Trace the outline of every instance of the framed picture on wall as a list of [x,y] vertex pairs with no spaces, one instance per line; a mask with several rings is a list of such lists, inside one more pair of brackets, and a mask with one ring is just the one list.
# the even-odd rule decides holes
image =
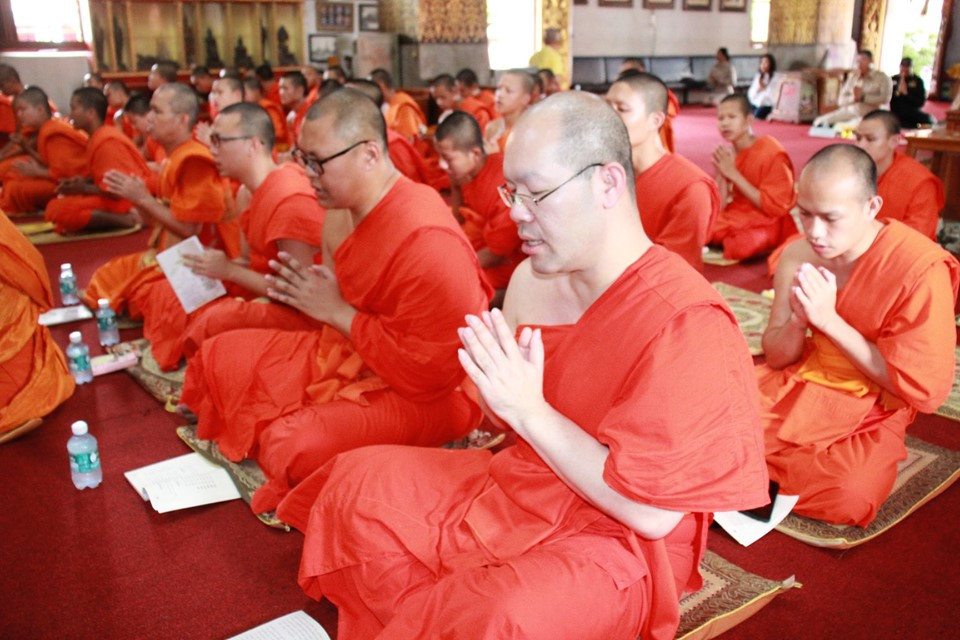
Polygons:
[[643,9],[670,9],[674,8],[675,2],[674,0],[643,0]]
[[353,9],[354,5],[352,3],[330,2],[316,2],[316,29],[319,31],[353,31]]
[[625,7],[629,8],[633,6],[633,0],[598,0],[598,6],[603,7]]
[[683,0],[683,10],[688,11],[710,11],[712,2],[712,0]]
[[574,0],[573,4],[576,5],[586,5],[588,4],[588,0]]
[[329,58],[337,55],[336,45],[337,35],[313,34],[308,35],[309,60],[312,62],[326,64]]
[[358,6],[359,18],[359,31],[380,31],[378,4],[360,4]]
[[728,11],[745,12],[746,10],[747,0],[718,0],[719,4],[719,9],[722,11]]

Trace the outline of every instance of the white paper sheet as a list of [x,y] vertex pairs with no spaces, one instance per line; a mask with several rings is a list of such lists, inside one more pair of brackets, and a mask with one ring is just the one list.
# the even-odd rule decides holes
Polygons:
[[142,498],[150,503],[157,512],[161,513],[240,498],[240,494],[226,470],[219,466],[206,460],[197,453],[191,453],[123,473],[127,480]]
[[182,256],[187,254],[195,255],[203,253],[204,249],[196,235],[191,237],[158,254],[156,258],[158,263],[182,305],[186,313],[191,313],[205,304],[226,294],[226,290],[219,280],[197,275],[184,265]]
[[330,640],[329,636],[319,623],[303,611],[297,611],[278,618],[228,639],[229,640]]
[[748,546],[755,542],[775,528],[790,512],[798,501],[799,496],[778,494],[774,502],[772,514],[769,522],[763,522],[739,512],[718,512],[714,514],[715,521],[743,546]]
[[40,315],[38,321],[41,326],[52,326],[93,318],[93,314],[85,305],[79,304],[74,306],[62,307],[52,309]]

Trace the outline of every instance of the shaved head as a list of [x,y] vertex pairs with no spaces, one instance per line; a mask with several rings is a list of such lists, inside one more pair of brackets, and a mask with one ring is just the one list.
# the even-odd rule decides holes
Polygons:
[[748,116],[752,114],[752,112],[748,98],[742,94],[732,94],[725,97],[721,100],[720,104],[727,104],[727,103],[736,105],[744,116]]
[[614,83],[625,85],[634,93],[640,96],[648,113],[661,112],[666,114],[668,106],[668,91],[666,85],[655,75],[643,72],[635,71],[623,75]]
[[134,115],[144,115],[148,113],[150,105],[149,98],[144,94],[138,92],[133,94],[124,107],[124,112]]
[[29,87],[23,91],[14,99],[14,103],[22,103],[27,104],[33,107],[42,107],[48,117],[52,117],[52,113],[49,104],[49,99],[46,93],[38,87]]
[[[177,63],[170,61],[159,61],[152,66],[151,71],[155,73],[167,83],[177,83],[177,73],[178,67]],[[207,71],[207,75],[209,75],[209,71]]]
[[155,93],[163,92],[169,94],[170,100],[170,106],[174,114],[183,114],[188,116],[188,128],[192,129],[197,122],[199,114],[199,104],[197,96],[194,90],[189,86],[177,83],[170,83],[159,86]]
[[344,141],[352,141],[368,139],[376,142],[382,150],[387,150],[386,133],[386,125],[381,111],[365,93],[348,87],[333,92],[317,101],[306,113],[305,120],[313,121],[332,116],[335,124],[334,129],[336,137]]
[[352,79],[347,82],[345,86],[354,89],[363,93],[376,103],[379,108],[384,103],[384,97],[379,85],[372,81],[364,79]]
[[471,88],[478,86],[479,82],[477,74],[471,68],[463,68],[457,74],[456,79],[462,86]]
[[514,69],[503,72],[503,76],[508,76],[515,77],[519,79],[521,83],[521,87],[523,92],[529,95],[533,93],[537,84],[538,78],[535,76],[521,69]]
[[239,130],[242,135],[256,137],[261,141],[264,155],[271,155],[275,140],[275,130],[271,119],[267,111],[257,104],[249,102],[239,102],[226,107],[221,112],[219,117],[235,115],[239,117]]
[[870,122],[875,121],[881,123],[889,136],[899,135],[901,132],[901,124],[899,118],[893,113],[887,110],[877,109],[864,116],[861,122]]
[[445,140],[450,140],[457,151],[469,151],[475,148],[483,149],[483,139],[481,129],[475,118],[471,115],[462,111],[453,111],[438,125],[435,134],[436,141],[441,142]]
[[[594,163],[620,163],[628,176],[634,176],[631,155],[631,146],[626,126],[614,110],[599,96],[585,92],[572,91],[555,94],[526,110],[515,125],[514,136],[522,129],[532,126],[538,121],[551,120],[556,123],[555,159],[558,163],[575,171]],[[635,201],[635,182],[630,178],[627,185],[631,199]]]
[[867,200],[877,194],[877,169],[875,164],[868,153],[856,146],[845,144],[834,144],[823,148],[814,155],[802,170],[801,177],[817,180],[838,181],[850,176],[854,177],[862,189],[863,200]]
[[440,74],[431,81],[430,87],[443,87],[452,92],[456,90],[456,80],[451,74]]
[[73,91],[72,98],[84,109],[93,111],[97,117],[100,123],[105,122],[108,105],[106,97],[102,91],[93,87],[84,87]]
[[19,74],[15,68],[8,64],[0,63],[0,83],[11,81],[21,82]]

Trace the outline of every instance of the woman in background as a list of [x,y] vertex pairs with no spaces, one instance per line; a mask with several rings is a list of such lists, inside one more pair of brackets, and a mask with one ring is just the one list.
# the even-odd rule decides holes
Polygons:
[[762,120],[768,117],[776,101],[776,60],[771,54],[764,54],[760,59],[758,71],[752,81],[747,94],[754,117]]

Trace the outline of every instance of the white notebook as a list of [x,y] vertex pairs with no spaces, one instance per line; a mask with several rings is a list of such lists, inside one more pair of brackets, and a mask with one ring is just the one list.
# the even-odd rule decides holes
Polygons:
[[186,313],[191,313],[209,302],[227,294],[221,281],[193,273],[184,263],[182,256],[186,254],[197,255],[203,253],[204,249],[196,235],[192,236],[155,256],[158,263],[182,305]]

